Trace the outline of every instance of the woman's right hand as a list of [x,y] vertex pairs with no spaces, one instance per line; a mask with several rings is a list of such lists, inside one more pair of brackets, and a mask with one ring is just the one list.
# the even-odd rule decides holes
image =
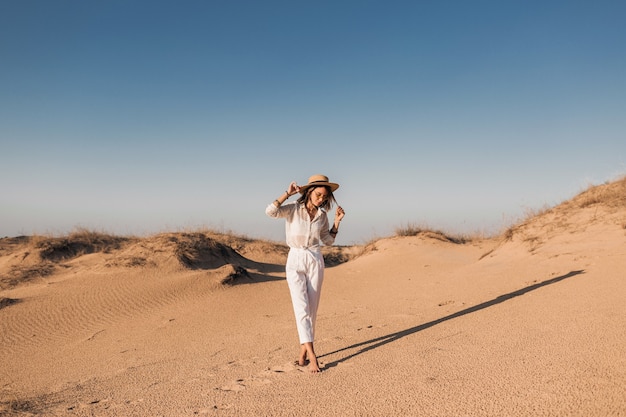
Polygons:
[[290,194],[288,195],[293,195],[299,192],[300,190],[300,188],[295,181],[292,181],[289,185],[287,192]]

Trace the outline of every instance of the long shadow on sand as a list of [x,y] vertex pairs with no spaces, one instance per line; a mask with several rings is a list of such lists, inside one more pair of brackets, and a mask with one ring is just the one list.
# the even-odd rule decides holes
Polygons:
[[572,271],[564,275],[557,277],[535,284],[526,287],[507,294],[501,295],[496,298],[462,310],[444,317],[404,330],[362,342],[319,356],[321,358],[357,348],[361,348],[356,352],[348,355],[340,359],[325,364],[324,368],[330,368],[335,366],[354,357],[385,345],[402,338],[427,329],[449,320],[473,313],[486,308],[502,303],[515,297],[520,296],[543,287],[554,284],[585,272],[584,270]]

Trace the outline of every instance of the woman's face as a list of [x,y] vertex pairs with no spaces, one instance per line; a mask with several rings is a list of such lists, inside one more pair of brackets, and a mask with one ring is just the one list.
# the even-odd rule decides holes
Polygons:
[[325,187],[317,187],[313,189],[309,195],[309,201],[311,201],[311,203],[317,207],[321,206],[326,200],[328,198],[329,194]]

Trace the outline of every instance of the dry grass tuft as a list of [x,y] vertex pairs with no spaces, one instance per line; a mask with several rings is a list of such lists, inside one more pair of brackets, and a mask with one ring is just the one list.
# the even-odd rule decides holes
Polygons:
[[553,209],[547,206],[543,206],[542,208],[536,209],[527,208],[524,213],[524,216],[515,224],[506,228],[500,235],[504,241],[508,241],[512,240],[515,234],[524,227],[529,224],[532,220],[537,218],[550,212]]
[[471,242],[474,239],[467,235],[459,234],[449,234],[440,230],[435,229],[428,227],[415,225],[415,224],[410,223],[403,227],[399,227],[395,229],[395,235],[403,237],[414,236],[420,236],[420,235],[446,242],[457,244],[463,244]]
[[626,176],[613,182],[608,182],[604,184],[596,186],[592,185],[571,200],[576,207],[583,208],[595,205],[603,205],[612,208],[626,208]]

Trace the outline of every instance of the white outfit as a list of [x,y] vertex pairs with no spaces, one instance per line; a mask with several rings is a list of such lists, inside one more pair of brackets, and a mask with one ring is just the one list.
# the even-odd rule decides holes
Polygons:
[[286,218],[286,242],[290,248],[286,265],[286,276],[290,291],[300,343],[313,342],[314,338],[316,316],[319,303],[324,273],[324,262],[321,250],[321,245],[333,245],[335,238],[329,233],[329,224],[326,211],[322,209],[318,210],[312,221],[310,218],[304,205],[296,202],[276,207],[272,202],[266,209],[266,214],[272,218]]

